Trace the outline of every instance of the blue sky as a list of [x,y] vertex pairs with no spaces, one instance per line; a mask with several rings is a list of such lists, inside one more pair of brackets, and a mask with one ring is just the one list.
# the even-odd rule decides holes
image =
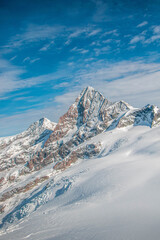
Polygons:
[[89,85],[100,91],[107,98],[111,101],[117,101],[121,99],[137,107],[141,107],[149,103],[160,106],[160,19],[159,15],[160,9],[160,0],[149,1],[105,0],[89,0],[85,1],[81,0],[47,0],[43,1],[39,0],[14,0],[0,0],[0,29],[1,33],[0,44],[0,107],[1,111],[0,116],[0,136],[6,136],[18,133],[27,128],[32,122],[37,120],[44,116],[55,122],[68,108],[74,101],[83,88]]

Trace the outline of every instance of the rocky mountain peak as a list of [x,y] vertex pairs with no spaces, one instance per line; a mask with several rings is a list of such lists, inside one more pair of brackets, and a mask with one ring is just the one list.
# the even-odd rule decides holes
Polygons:
[[27,128],[27,132],[33,133],[34,134],[43,132],[45,130],[49,130],[53,131],[56,125],[56,123],[50,121],[49,119],[45,118],[41,118],[41,119],[37,121],[30,125],[28,129]]
[[90,101],[95,101],[97,99],[103,99],[103,100],[105,99],[101,93],[96,90],[92,87],[88,86],[89,87],[84,88],[77,99],[76,100],[77,103],[79,103],[83,102],[83,104]]
[[107,105],[111,104],[110,103],[102,94],[95,90],[91,87],[88,87],[84,89],[80,95],[80,98],[77,104],[78,118],[78,120],[77,125],[80,126],[86,122],[88,120],[92,118],[96,118],[99,114],[100,110],[103,105],[103,104]]
[[101,109],[111,104],[104,96],[93,88],[89,86],[83,89],[83,90],[72,105],[70,107],[68,111],[61,117],[60,117],[59,121],[50,137],[46,143],[58,140],[60,138],[61,138],[66,135],[68,131],[75,128],[79,128],[84,124],[91,120],[97,121],[98,120]]
[[95,90],[93,87],[89,86],[88,86],[84,88],[80,94],[81,96],[85,94],[94,92]]

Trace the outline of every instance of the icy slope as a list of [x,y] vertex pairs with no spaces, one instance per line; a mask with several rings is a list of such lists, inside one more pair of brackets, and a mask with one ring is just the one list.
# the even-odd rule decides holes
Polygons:
[[160,178],[160,163],[159,159],[160,151],[160,128],[149,128],[145,126],[139,126],[115,130],[102,133],[90,140],[90,143],[101,142],[102,146],[101,153],[96,157],[89,159],[80,160],[65,171],[56,173],[53,169],[53,175],[50,179],[46,187],[42,186],[28,198],[26,198],[25,202],[17,208],[9,215],[4,218],[3,221],[0,239],[32,239],[36,240],[47,239],[57,240],[83,239],[88,240],[93,239],[98,240],[110,239],[117,240],[121,239],[128,240],[151,240],[149,239],[159,240],[160,228],[160,210],[159,206],[160,196],[159,186]]

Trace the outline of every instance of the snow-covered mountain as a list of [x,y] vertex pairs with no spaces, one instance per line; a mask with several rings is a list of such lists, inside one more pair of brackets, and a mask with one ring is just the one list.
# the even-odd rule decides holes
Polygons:
[[48,138],[54,129],[56,125],[57,124],[53,123],[47,119],[43,118],[38,121],[34,123],[25,131],[17,135],[10,137],[0,138],[0,170],[2,171],[9,168],[14,167],[15,165],[24,163],[28,160],[30,159],[30,154],[31,154],[39,149],[43,148],[43,144]]
[[[69,109],[59,120],[57,124],[52,122],[45,118],[41,119],[30,126],[27,130],[20,134],[10,137],[0,138],[0,207],[1,217],[2,239],[13,239],[11,233],[6,234],[13,225],[15,228],[14,239],[21,239],[25,238],[32,239],[47,239],[45,235],[37,233],[37,237],[30,235],[28,227],[33,225],[26,223],[21,225],[27,229],[24,235],[16,228],[27,215],[35,225],[37,220],[38,214],[48,222],[48,227],[51,234],[50,239],[106,239],[104,236],[108,236],[111,239],[149,239],[151,238],[137,238],[135,234],[130,238],[123,238],[122,234],[120,238],[112,237],[114,233],[107,235],[103,222],[104,230],[98,225],[102,232],[99,236],[95,237],[90,235],[90,223],[86,222],[88,229],[84,229],[85,235],[81,234],[76,238],[74,230],[70,226],[62,228],[62,222],[66,223],[67,219],[67,215],[74,214],[71,218],[74,222],[73,226],[76,230],[79,225],[83,229],[83,225],[81,222],[84,217],[86,211],[91,215],[92,203],[96,207],[97,221],[94,219],[93,225],[101,221],[101,217],[98,211],[104,206],[105,202],[100,202],[101,198],[105,199],[108,206],[114,209],[114,199],[123,198],[123,194],[130,190],[133,195],[132,189],[142,183],[147,183],[150,176],[149,171],[152,165],[152,177],[160,168],[159,158],[160,140],[160,111],[156,106],[148,105],[141,109],[134,108],[123,101],[113,103],[109,101],[101,94],[90,86],[83,90]],[[51,223],[47,221],[46,212],[50,221],[60,221],[61,230],[55,229],[50,229]],[[78,211],[76,206],[81,203],[82,216],[75,221],[76,213],[81,215]],[[52,217],[49,213],[50,209],[58,214],[58,218]],[[43,225],[38,221],[36,228],[39,233]],[[143,166],[145,159],[148,159],[147,166]],[[104,221],[111,224],[107,217],[104,217]],[[111,215],[111,210],[109,210],[109,216],[114,218],[115,214]],[[47,224],[44,228],[44,232],[47,231]],[[71,231],[67,237],[68,228]],[[113,227],[108,231],[113,232]],[[60,231],[65,234],[60,236]],[[71,211],[69,206],[74,207]],[[62,212],[64,207],[64,217]],[[87,210],[86,206],[91,208]],[[91,218],[87,217],[89,222]],[[40,205],[43,210],[39,209]],[[101,203],[101,205],[95,205]]]

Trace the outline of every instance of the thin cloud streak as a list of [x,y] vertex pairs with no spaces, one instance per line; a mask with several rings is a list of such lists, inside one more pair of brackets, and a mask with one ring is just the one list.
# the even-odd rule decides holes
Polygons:
[[[12,92],[16,90],[23,89],[34,86],[36,86],[43,83],[67,77],[68,75],[66,71],[60,71],[42,75],[36,77],[22,78],[21,77],[22,74],[26,73],[26,69],[24,68],[12,65],[10,62],[3,59],[0,59],[0,71],[1,69],[0,78],[1,87],[0,90],[0,95],[2,96],[7,93]],[[28,56],[25,60],[24,58],[25,61],[29,61],[32,63],[39,60],[40,59],[30,59]]]
[[147,25],[149,23],[146,21],[144,21],[138,25],[137,24],[137,28],[140,28]]
[[58,26],[40,25],[34,25],[32,24],[27,27],[27,29],[22,34],[18,34],[10,40],[8,44],[3,47],[6,48],[16,48],[21,46],[25,44],[27,44],[44,40],[49,39],[55,39],[59,34],[63,32],[64,28],[63,26]]

